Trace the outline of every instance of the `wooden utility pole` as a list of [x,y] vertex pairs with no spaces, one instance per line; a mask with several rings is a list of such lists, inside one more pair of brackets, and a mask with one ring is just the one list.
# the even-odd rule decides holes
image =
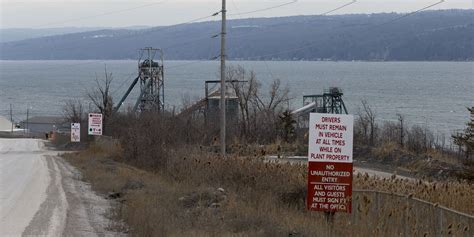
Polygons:
[[27,107],[27,112],[26,127],[26,131],[29,135],[29,107]]
[[11,133],[13,133],[14,124],[13,123],[13,119],[12,108],[12,104],[10,104],[10,114],[11,128]]
[[220,138],[221,154],[224,158],[226,155],[226,84],[225,80],[226,74],[225,61],[226,57],[225,50],[226,25],[226,0],[222,0],[222,8],[221,12],[222,16],[221,43],[221,52],[220,56],[221,60],[221,83],[220,114]]
[[400,145],[403,149],[404,143],[404,132],[403,121],[404,119],[402,115],[400,114],[398,114],[398,119],[400,123],[399,128],[400,126]]

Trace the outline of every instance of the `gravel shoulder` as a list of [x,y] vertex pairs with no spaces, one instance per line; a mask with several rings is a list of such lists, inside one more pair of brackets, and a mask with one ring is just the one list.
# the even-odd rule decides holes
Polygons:
[[0,236],[7,236],[29,236],[34,235],[57,236],[116,236],[120,234],[107,230],[111,223],[107,216],[111,206],[110,202],[92,191],[90,185],[82,181],[80,172],[58,156],[56,152],[45,149],[44,142],[40,140],[28,139],[0,139],[1,190],[1,209]]

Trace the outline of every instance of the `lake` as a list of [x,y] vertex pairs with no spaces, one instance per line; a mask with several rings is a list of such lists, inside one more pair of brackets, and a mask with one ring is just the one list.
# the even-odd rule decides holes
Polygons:
[[[463,129],[470,116],[465,107],[474,106],[474,62],[345,62],[271,61],[267,62],[255,61],[230,61],[229,65],[241,65],[248,70],[253,70],[261,83],[263,91],[267,91],[269,85],[274,78],[278,78],[290,87],[290,94],[293,99],[290,105],[293,109],[301,107],[303,94],[319,94],[329,87],[341,87],[344,93],[343,98],[350,113],[356,114],[362,100],[366,100],[376,112],[378,120],[396,121],[396,114],[402,114],[410,125],[417,124],[428,127],[437,133],[449,135],[455,130]],[[85,61],[0,61],[0,115],[9,116],[10,103],[13,105],[14,121],[20,121],[26,119],[26,109],[30,107],[30,116],[47,115],[61,115],[62,108],[66,100],[73,98],[83,99],[88,106],[86,92],[95,86],[95,77],[103,77],[105,64],[114,77],[111,91],[116,102],[120,99],[137,74],[137,60],[102,61],[94,60]],[[204,97],[204,80],[219,80],[219,61],[165,61],[165,102],[167,107],[179,107],[184,98],[196,99]],[[123,107],[133,104],[139,94],[135,89]]]

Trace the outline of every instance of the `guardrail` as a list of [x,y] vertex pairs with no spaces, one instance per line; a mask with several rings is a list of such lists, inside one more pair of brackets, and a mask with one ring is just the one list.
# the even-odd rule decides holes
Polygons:
[[[378,236],[463,236],[470,237],[474,236],[474,216],[433,203],[428,202],[420,199],[404,195],[379,191],[369,190],[353,190],[353,211],[350,217],[350,221],[352,225],[367,224],[367,228],[371,229],[373,235]],[[474,205],[474,199],[472,203],[466,203],[466,205]]]

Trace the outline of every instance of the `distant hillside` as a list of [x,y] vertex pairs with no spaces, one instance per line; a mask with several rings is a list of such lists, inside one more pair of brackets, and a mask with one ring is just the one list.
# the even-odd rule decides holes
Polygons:
[[[374,14],[360,14],[329,16],[302,16],[233,20],[229,21],[227,50],[229,59],[257,60],[261,59],[270,60],[413,60],[421,61],[440,60],[452,61],[457,60],[474,60],[474,10],[443,10],[424,12],[394,21],[402,15],[394,13]],[[158,27],[141,30],[101,30],[31,39],[1,44],[1,59],[21,60],[26,59],[137,59],[137,48],[149,46],[164,48],[166,59],[182,59],[195,60],[208,59],[219,54],[219,38],[210,39],[212,35],[219,33],[220,21],[177,25],[170,27]]]
[[[39,29],[25,28],[12,28],[0,29],[0,43],[18,41],[22,40],[42,37],[51,36],[61,35],[75,33],[94,31],[100,30],[107,29],[106,27],[61,27],[59,28],[43,28]],[[115,28],[118,29],[123,29],[138,30],[150,28],[146,26],[129,26],[131,27]]]

